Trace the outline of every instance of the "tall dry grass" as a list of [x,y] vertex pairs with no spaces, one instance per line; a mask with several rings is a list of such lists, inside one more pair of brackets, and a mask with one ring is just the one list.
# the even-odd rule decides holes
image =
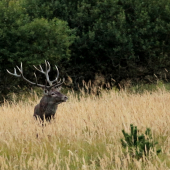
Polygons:
[[[31,169],[42,170],[78,169],[82,169],[86,170],[91,169],[101,169],[105,170],[110,169],[114,169],[118,170],[123,169],[141,169],[154,170],[158,169],[163,170],[170,169],[170,93],[164,90],[159,90],[151,94],[147,92],[141,95],[139,94],[129,94],[125,92],[116,92],[112,91],[108,92],[102,92],[102,97],[88,96],[84,96],[78,97],[74,94],[68,94],[69,98],[68,102],[59,105],[55,120],[43,127],[38,122],[33,119],[33,112],[34,106],[39,102],[39,98],[34,102],[30,100],[26,102],[17,102],[11,103],[5,102],[5,104],[0,107],[0,169],[16,170],[15,169],[27,170]],[[153,131],[153,138],[156,139],[159,143],[158,147],[162,149],[162,153],[157,156],[155,153],[143,160],[137,160],[130,158],[128,154],[123,151],[121,145],[120,140],[123,136],[121,130],[129,131],[130,123],[138,126],[142,134],[148,126]]]

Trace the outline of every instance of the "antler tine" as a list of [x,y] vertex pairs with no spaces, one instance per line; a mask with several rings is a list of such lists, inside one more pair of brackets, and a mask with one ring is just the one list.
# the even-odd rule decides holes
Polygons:
[[[16,68],[14,68],[14,75],[17,75]],[[19,74],[18,76],[20,76]],[[9,72],[9,71],[8,70],[8,72]]]
[[64,80],[60,83],[59,83],[61,80],[58,82],[56,83],[58,84],[55,84],[49,88],[60,86],[65,82],[65,78],[62,79]]
[[34,71],[34,75],[36,80],[36,84],[38,84],[37,77]]
[[61,81],[61,77],[60,80],[56,83],[60,83]]
[[[62,85],[65,81],[65,79],[64,77],[62,82],[55,85],[55,87]],[[59,83],[61,81],[60,79]]]
[[[41,68],[39,69],[34,65],[33,66],[36,70],[44,74],[44,72],[41,66],[41,65],[38,66]],[[40,69],[41,69],[41,70]]]
[[[21,63],[21,68],[22,74],[23,72],[22,61]],[[18,67],[17,65],[16,67]]]
[[57,66],[55,64],[55,67],[57,71],[57,75],[56,80],[58,80],[59,75],[59,71]]
[[[21,68],[20,68],[17,66],[16,66],[19,71],[21,74],[22,76],[23,72],[22,63],[21,61]],[[15,71],[16,71],[16,70],[15,69]]]
[[[50,63],[49,62],[45,60],[45,64],[46,70],[44,73],[46,77],[46,79],[50,86],[52,85],[52,82],[50,81],[48,73],[50,72],[51,68]],[[48,67],[49,67],[49,68],[48,69]]]
[[[46,72],[49,73],[51,69],[51,66],[49,62],[45,60],[46,67]],[[50,68],[47,69],[47,67],[48,67]],[[47,66],[47,65],[48,65],[48,66]]]
[[52,85],[52,83],[49,79],[49,77],[48,73],[50,72],[51,68],[51,67],[49,62],[45,60],[45,64],[46,70],[45,71],[43,70],[41,65],[39,65],[40,69],[39,69],[34,65],[33,65],[35,69],[45,75],[46,79],[50,86]]
[[11,73],[7,68],[6,70],[9,74],[17,77],[21,77],[21,75],[17,74],[16,69],[15,67],[14,69],[14,73]]
[[59,83],[58,81],[59,73],[58,68],[55,64],[55,66],[57,73],[57,78],[56,76],[55,80],[51,81],[52,85],[54,82]]

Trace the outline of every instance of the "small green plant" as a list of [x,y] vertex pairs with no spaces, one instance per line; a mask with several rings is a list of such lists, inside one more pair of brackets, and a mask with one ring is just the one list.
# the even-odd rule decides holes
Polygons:
[[[130,125],[131,131],[130,135],[123,130],[122,131],[123,134],[125,139],[121,139],[121,143],[124,148],[127,148],[128,146],[128,152],[129,152],[131,156],[136,157],[134,158],[139,159],[143,157],[143,155],[147,156],[148,155],[150,150],[154,150],[155,145],[159,143],[158,142],[154,142],[152,137],[152,133],[150,129],[151,128],[147,128],[145,132],[145,134],[139,135],[138,136],[138,131],[137,126],[133,126],[133,124]],[[161,152],[161,149],[158,149],[156,152],[157,154]]]

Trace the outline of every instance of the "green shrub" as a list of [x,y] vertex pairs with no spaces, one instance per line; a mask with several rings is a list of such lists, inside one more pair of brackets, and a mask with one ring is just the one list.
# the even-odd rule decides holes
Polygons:
[[[138,135],[138,131],[137,126],[133,126],[133,124],[130,125],[131,130],[130,134],[126,133],[123,129],[122,132],[123,134],[125,139],[121,139],[121,143],[124,148],[128,148],[128,151],[131,156],[137,159],[139,159],[143,157],[144,155],[146,156],[150,154],[150,150],[154,150],[155,149],[155,145],[159,143],[158,142],[154,142],[151,131],[149,128],[146,129],[145,134]],[[161,149],[157,150],[156,151],[157,154],[161,152]]]

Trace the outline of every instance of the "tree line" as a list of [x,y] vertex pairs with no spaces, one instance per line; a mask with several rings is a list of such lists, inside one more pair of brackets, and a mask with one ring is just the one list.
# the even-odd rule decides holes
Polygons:
[[[104,75],[106,82],[110,82],[113,78],[117,83],[129,79],[135,82],[146,79],[152,82],[154,74],[157,78],[169,79],[168,69],[170,68],[170,62],[169,58],[170,52],[169,44],[170,28],[170,0],[141,0],[71,0],[1,0],[0,5],[0,88],[1,94],[5,95],[10,91],[14,91],[16,85],[25,86],[24,82],[10,77],[6,72],[6,68],[12,71],[14,66],[23,63],[24,71],[25,76],[33,77],[32,65],[43,64],[45,59],[51,63],[55,63],[59,68],[62,75],[71,77],[74,83],[81,83],[82,80],[88,81],[94,79],[96,73]],[[55,76],[55,69],[51,77]],[[43,81],[42,76],[39,81]]]

